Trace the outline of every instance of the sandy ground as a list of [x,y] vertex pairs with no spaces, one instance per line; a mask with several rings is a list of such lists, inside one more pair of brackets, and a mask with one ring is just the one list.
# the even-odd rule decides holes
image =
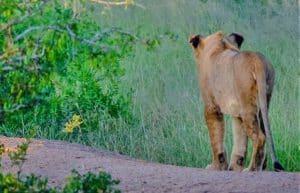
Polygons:
[[[117,178],[121,180],[119,187],[123,192],[138,193],[168,193],[209,193],[216,192],[220,193],[224,192],[229,193],[259,193],[300,193],[300,173],[292,173],[284,172],[280,173],[270,172],[223,172],[209,171],[202,169],[159,164],[146,161],[133,159],[129,157],[110,152],[61,141],[37,140],[33,140],[29,149],[27,159],[23,167],[24,173],[33,173],[48,177],[50,185],[62,185],[65,181],[65,176],[69,175],[71,170],[75,169],[81,172],[104,170],[112,174],[113,178]],[[0,144],[4,144],[9,150],[14,150],[17,144],[23,142],[25,139],[15,138],[9,138],[0,136]],[[5,155],[2,163],[6,171],[12,171],[15,169],[9,167],[9,161]]]

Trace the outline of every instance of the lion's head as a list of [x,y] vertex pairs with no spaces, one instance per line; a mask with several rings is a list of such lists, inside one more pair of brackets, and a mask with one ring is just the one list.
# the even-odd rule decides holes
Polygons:
[[205,37],[199,34],[194,34],[189,37],[189,42],[195,52],[195,54],[200,54],[203,50],[207,50],[219,47],[223,48],[221,49],[228,48],[233,49],[238,51],[240,48],[244,40],[243,36],[239,33],[232,33],[228,36],[226,35],[222,32],[217,32],[206,37]]

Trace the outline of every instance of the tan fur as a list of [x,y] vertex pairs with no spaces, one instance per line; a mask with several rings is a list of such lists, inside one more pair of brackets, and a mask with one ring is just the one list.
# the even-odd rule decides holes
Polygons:
[[[245,163],[247,151],[247,140],[248,136],[252,140],[253,146],[252,155],[248,170],[253,171],[259,171],[263,169],[265,158],[265,138],[264,129],[269,134],[269,125],[267,117],[267,106],[270,100],[274,81],[274,71],[272,65],[259,53],[247,51],[240,51],[239,48],[242,42],[235,42],[235,38],[226,36],[222,32],[218,32],[206,37],[198,35],[192,35],[189,40],[193,48],[198,71],[200,87],[205,110],[205,117],[211,141],[211,145],[213,153],[213,159],[212,164],[207,168],[218,170],[227,170],[227,164],[226,153],[224,145],[224,125],[223,114],[230,114],[233,118],[233,126],[234,144],[229,169],[239,171],[243,170]],[[276,162],[275,152],[272,152],[272,161]],[[273,147],[272,138],[270,142]]]

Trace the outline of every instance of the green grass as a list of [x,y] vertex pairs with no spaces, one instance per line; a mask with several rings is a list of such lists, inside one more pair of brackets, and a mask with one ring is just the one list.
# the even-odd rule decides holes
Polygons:
[[[192,53],[187,41],[188,37],[191,33],[199,33],[206,35],[220,30],[227,33],[240,32],[246,37],[242,49],[261,51],[272,62],[276,70],[276,83],[271,104],[270,115],[272,129],[278,157],[285,167],[291,171],[300,171],[300,156],[299,145],[300,141],[299,122],[299,113],[298,109],[299,103],[299,77],[298,44],[299,36],[297,20],[297,4],[258,3],[258,1],[218,1],[208,1],[207,3],[197,0],[182,1],[178,0],[168,1],[152,0],[154,1],[139,1],[146,6],[146,10],[132,8],[125,10],[121,8],[114,8],[104,14],[100,14],[95,16],[103,26],[117,26],[138,34],[143,38],[160,37],[161,43],[154,51],[146,52],[142,45],[137,46],[133,57],[127,58],[123,63],[126,68],[127,73],[124,80],[125,84],[135,88],[134,101],[134,110],[140,121],[134,128],[123,131],[128,139],[126,146],[130,147],[125,151],[132,156],[161,162],[187,166],[204,167],[210,162],[211,156],[208,133],[203,116],[203,105],[199,97],[199,93],[196,70]],[[226,144],[229,154],[232,146],[231,125],[231,119],[226,118],[227,128]],[[173,34],[178,39],[170,38],[169,34]]]
[[[245,41],[242,49],[260,51],[272,62],[276,71],[276,83],[269,113],[275,145],[279,159],[288,171],[300,171],[300,159],[299,90],[299,54],[298,43],[299,39],[298,22],[298,7],[297,2],[291,3],[258,3],[268,1],[228,1],[211,1],[191,0],[187,1],[177,0],[142,0],[138,1],[145,6],[145,10],[135,7],[124,8],[117,7],[107,10],[102,7],[96,7],[95,18],[103,27],[118,27],[137,35],[143,39],[159,39],[160,43],[154,50],[147,51],[144,45],[138,43],[134,49],[134,54],[125,58],[122,63],[126,70],[123,80],[123,91],[133,88],[133,107],[134,121],[130,125],[122,120],[107,120],[108,124],[103,124],[103,113],[97,111],[87,114],[84,118],[84,126],[89,132],[82,134],[68,136],[61,139],[79,142],[84,144],[101,147],[127,154],[133,157],[165,163],[185,166],[204,167],[211,162],[211,154],[208,133],[203,114],[203,106],[197,81],[197,74],[191,48],[188,43],[188,36],[192,33],[199,33],[206,35],[220,30],[227,33],[238,32],[244,33]],[[23,124],[22,128],[15,128],[9,125],[2,125],[0,131],[8,135],[24,135],[32,128],[36,128],[38,137],[53,139],[57,139],[62,126],[57,124],[55,120],[41,127],[38,119],[33,118],[31,122]],[[230,155],[232,145],[231,126],[231,119],[226,116],[226,143],[228,155]]]

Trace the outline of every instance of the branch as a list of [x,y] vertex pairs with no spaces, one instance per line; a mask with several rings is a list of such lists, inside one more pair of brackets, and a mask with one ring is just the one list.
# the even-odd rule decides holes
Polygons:
[[124,6],[125,5],[126,6],[130,4],[130,3],[126,1],[120,2],[111,2],[100,0],[91,0],[91,2],[102,4],[108,5],[111,6]]
[[97,40],[97,39],[94,41],[89,40],[82,38],[78,37],[70,28],[68,24],[66,27],[67,30],[66,30],[69,35],[73,38],[83,42],[86,44],[90,45],[94,45]]
[[41,31],[45,30],[50,29],[60,32],[64,32],[64,30],[59,28],[60,27],[54,26],[32,26],[34,27],[30,27],[23,31],[21,34],[17,35],[18,36],[14,38],[14,42],[16,42],[22,39],[29,33],[36,30],[43,30]]
[[[35,12],[34,12],[30,9],[29,9],[26,14],[19,18],[17,18],[0,27],[0,32],[1,32],[8,29],[9,28],[14,25],[19,23],[23,21],[27,18],[35,14]],[[37,10],[40,10],[46,3],[50,1],[51,0],[43,0],[41,4],[39,6]]]
[[114,29],[116,30],[112,30],[119,33],[125,35],[129,36],[136,40],[140,40],[140,38],[136,36],[129,32],[118,29]]
[[138,37],[134,35],[129,32],[123,31],[117,28],[113,28],[105,31],[100,34],[99,32],[95,33],[95,35],[90,39],[86,39],[79,37],[72,31],[68,25],[67,24],[66,28],[69,35],[73,38],[81,41],[89,45],[93,45],[98,41],[102,39],[104,35],[114,32],[117,32],[124,35],[129,36],[135,40],[139,40],[139,38]]
[[[36,26],[30,27],[25,30],[20,34],[18,35],[14,38],[14,42],[16,42],[22,39],[29,33],[36,30],[42,30],[40,31],[50,30],[48,29],[53,30],[62,33],[66,32],[68,35],[74,39],[75,39],[84,43],[91,46],[96,44],[96,40],[97,42],[100,38],[100,34],[98,33],[95,34],[90,40],[82,38],[76,35],[67,24],[65,28],[65,29],[58,26],[53,26],[54,25],[50,26]],[[1,56],[0,54],[0,58],[1,60]],[[106,49],[108,48],[103,48]]]
[[26,14],[20,18],[18,18],[14,20],[11,21],[5,25],[1,26],[0,28],[0,32],[1,32],[8,29],[9,28],[13,25],[21,22],[27,18],[28,17],[32,15],[33,14],[28,14],[28,13]]
[[23,38],[24,38],[25,35],[30,32],[36,30],[44,28],[41,26],[36,26],[34,27],[30,27],[21,33],[22,34],[16,35],[18,36],[14,38],[14,42],[16,42]]
[[[38,49],[40,45],[38,44],[37,44],[32,55],[29,57],[24,56],[14,57],[6,59],[3,59],[2,63],[0,63],[0,65],[3,64],[7,64],[10,66],[6,66],[0,67],[0,69],[4,72],[8,72],[16,69],[23,66],[19,65],[15,65],[13,66],[12,64],[23,62],[25,59],[26,58],[33,61],[37,61],[42,58],[45,54],[45,47],[42,48],[41,53],[38,54]],[[31,69],[29,67],[29,71],[32,71],[37,69],[40,70],[41,68],[41,66],[37,65],[35,65],[35,67]]]
[[23,104],[18,104],[20,105],[14,105],[13,108],[12,108],[8,110],[4,110],[0,109],[0,113],[4,112],[7,113],[12,113],[19,110],[27,107],[27,106]]
[[115,2],[100,0],[91,0],[91,2],[96,3],[103,4],[107,6],[126,6],[133,5],[139,7],[143,9],[145,9],[145,7],[143,5],[135,3],[134,0],[127,0],[119,2]]
[[140,40],[140,38],[133,34],[129,32],[121,30],[120,28],[109,28],[111,29],[107,29],[103,30],[102,34],[96,34],[94,37],[97,35],[97,40],[95,41],[100,40],[103,38],[104,38],[105,35],[115,32],[128,36],[134,39],[134,40],[138,40],[136,41]]
[[[115,32],[124,35],[128,36],[137,41],[140,41],[140,38],[134,35],[129,32],[123,31],[121,29],[117,28],[113,28],[106,30],[105,29],[102,33],[98,32],[95,33],[94,36],[89,39],[86,39],[79,36],[67,25],[63,28],[53,25],[49,25],[51,26],[33,26],[28,28],[14,38],[14,42],[20,41],[21,39],[25,38],[26,35],[33,31],[39,30],[43,31],[48,30],[52,30],[56,31],[60,33],[66,33],[72,38],[85,44],[89,46],[98,46],[101,50],[105,52],[113,48],[110,48],[105,46],[97,45],[97,41],[101,41],[106,35]],[[24,60],[24,56],[20,56],[20,57],[11,58],[5,61],[8,63],[19,62],[20,62]],[[43,49],[41,54],[38,54],[34,53],[29,59],[33,60],[37,60],[43,56],[45,50]],[[0,60],[3,60],[5,57],[4,53],[3,55],[0,55]],[[8,67],[9,68],[4,68],[4,71],[9,71],[12,69]]]

